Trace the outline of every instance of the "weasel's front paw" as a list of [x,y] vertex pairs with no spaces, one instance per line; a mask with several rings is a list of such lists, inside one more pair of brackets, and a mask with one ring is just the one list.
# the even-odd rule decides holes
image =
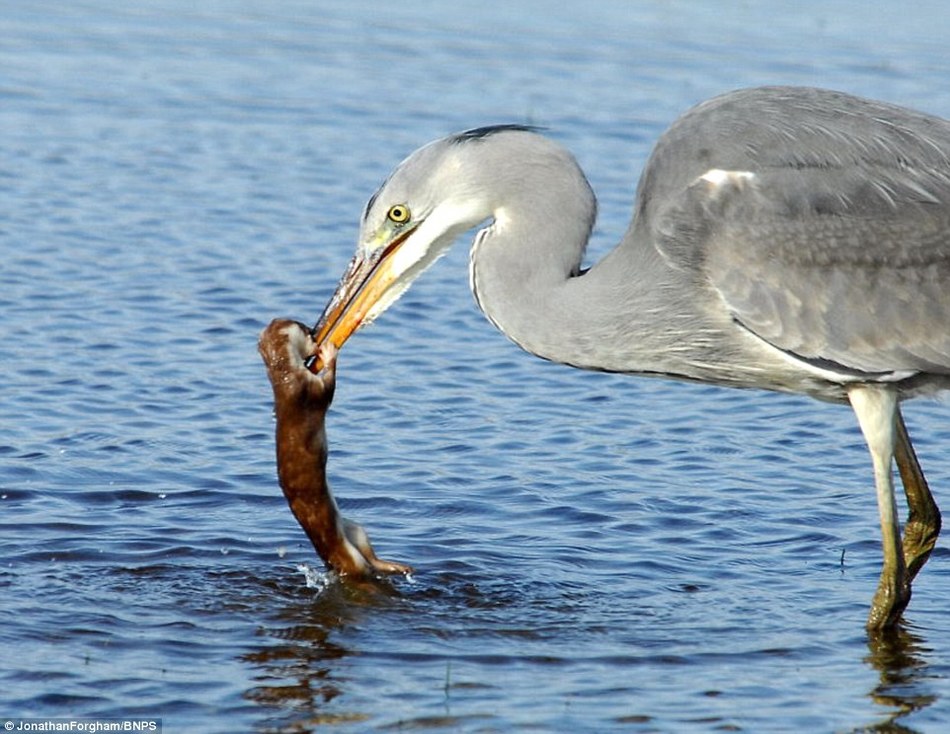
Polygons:
[[336,362],[339,350],[331,341],[327,341],[318,348],[315,360],[308,363],[308,367],[312,372],[316,366],[319,365],[319,370],[315,372],[316,376],[322,380],[327,381],[334,381],[336,372]]

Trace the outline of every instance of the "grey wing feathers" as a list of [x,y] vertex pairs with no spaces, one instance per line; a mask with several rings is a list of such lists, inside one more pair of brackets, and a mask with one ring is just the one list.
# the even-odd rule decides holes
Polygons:
[[744,171],[713,170],[695,179],[657,218],[654,224],[656,246],[672,266],[691,271],[718,292],[737,323],[771,344],[800,358],[841,371],[880,374],[904,371],[950,374],[950,168],[943,170],[911,168],[870,162],[860,165],[781,167]]

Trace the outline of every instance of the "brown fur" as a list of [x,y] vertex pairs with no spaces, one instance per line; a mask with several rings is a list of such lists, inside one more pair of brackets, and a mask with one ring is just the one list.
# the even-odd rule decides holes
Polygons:
[[326,479],[327,445],[325,415],[332,401],[335,386],[336,350],[331,344],[321,348],[319,356],[322,368],[316,375],[307,368],[306,360],[317,351],[309,329],[302,324],[288,320],[275,320],[261,333],[259,351],[264,361],[273,390],[276,422],[276,447],[278,479],[292,512],[326,565],[342,575],[363,576],[379,573],[409,573],[409,566],[379,559],[375,554],[363,529],[340,515]]

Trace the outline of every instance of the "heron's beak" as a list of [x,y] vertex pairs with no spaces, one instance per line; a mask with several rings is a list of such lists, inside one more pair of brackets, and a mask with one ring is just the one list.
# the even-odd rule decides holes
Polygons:
[[[338,348],[361,326],[374,305],[397,280],[400,274],[393,266],[393,256],[414,231],[414,227],[402,231],[386,245],[366,253],[361,248],[350,262],[334,293],[313,330],[317,350],[328,339]],[[319,360],[311,369],[318,371],[321,367]]]

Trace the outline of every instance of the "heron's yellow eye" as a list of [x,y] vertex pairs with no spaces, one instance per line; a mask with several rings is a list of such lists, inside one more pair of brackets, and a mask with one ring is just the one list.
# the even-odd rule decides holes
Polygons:
[[387,215],[389,220],[396,224],[403,224],[409,221],[410,217],[410,211],[408,207],[404,205],[398,204],[392,206],[389,210]]

